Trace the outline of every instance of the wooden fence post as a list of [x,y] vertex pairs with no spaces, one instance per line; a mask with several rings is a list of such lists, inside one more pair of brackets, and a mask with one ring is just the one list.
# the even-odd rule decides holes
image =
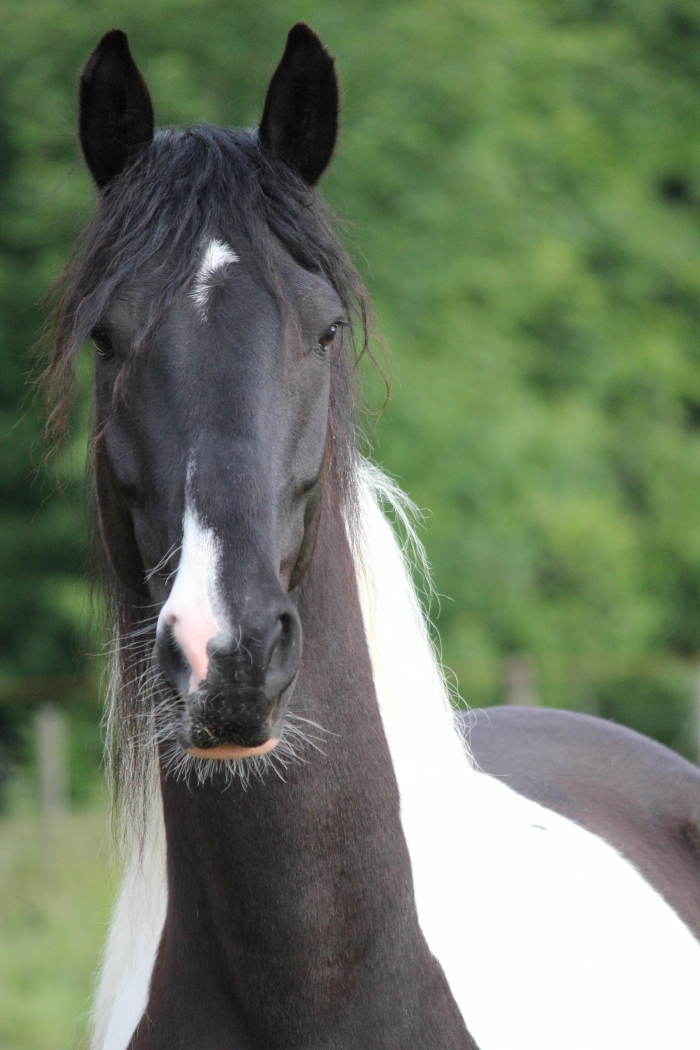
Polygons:
[[38,710],[35,721],[36,742],[39,783],[39,801],[42,814],[49,819],[58,817],[67,810],[68,796],[68,764],[66,720],[64,715],[56,706],[46,704]]
[[531,661],[526,655],[514,655],[505,660],[506,703],[510,705],[521,706],[538,706],[540,702],[537,688],[535,670]]

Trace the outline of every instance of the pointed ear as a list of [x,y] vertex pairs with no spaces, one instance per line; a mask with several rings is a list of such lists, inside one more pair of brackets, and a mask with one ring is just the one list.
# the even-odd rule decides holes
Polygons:
[[139,150],[152,142],[154,127],[153,107],[147,87],[132,58],[125,32],[115,29],[105,35],[87,61],[80,78],[80,110],[79,131],[81,147],[87,164],[98,187],[102,189],[120,173]]
[[285,52],[270,82],[259,130],[260,142],[283,160],[309,185],[315,185],[328,165],[335,145],[338,127],[338,85],[333,59],[319,39],[305,23],[297,23],[289,32]]

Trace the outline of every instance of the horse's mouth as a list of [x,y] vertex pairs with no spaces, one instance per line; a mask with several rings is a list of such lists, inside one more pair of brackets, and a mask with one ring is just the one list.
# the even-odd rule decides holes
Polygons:
[[274,749],[282,736],[286,696],[276,703],[261,690],[250,687],[217,690],[206,687],[181,699],[179,706],[179,728],[176,734],[177,742],[184,751],[197,758],[228,760],[264,755]]
[[256,747],[245,747],[240,745],[230,744],[219,745],[208,749],[193,747],[188,748],[188,753],[194,757],[207,759],[230,760],[257,756],[267,754],[276,747],[279,742],[279,738],[271,737],[267,742]]

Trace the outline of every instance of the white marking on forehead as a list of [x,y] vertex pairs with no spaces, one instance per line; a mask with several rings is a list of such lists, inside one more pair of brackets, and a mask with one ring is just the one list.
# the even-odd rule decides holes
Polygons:
[[206,317],[206,307],[212,281],[218,272],[226,266],[240,261],[239,256],[225,243],[217,239],[211,239],[203,255],[199,270],[194,280],[192,295],[193,300]]

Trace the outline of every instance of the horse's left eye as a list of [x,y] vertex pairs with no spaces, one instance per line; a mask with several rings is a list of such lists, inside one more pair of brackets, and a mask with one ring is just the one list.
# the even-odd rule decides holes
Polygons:
[[104,329],[100,328],[96,328],[89,334],[99,356],[105,359],[111,359],[114,355],[114,347],[109,333]]
[[338,324],[332,324],[322,336],[319,341],[323,347],[328,348],[333,341],[338,328]]
[[325,331],[314,348],[315,352],[320,356],[324,355],[328,348],[332,343],[339,327],[339,323],[334,323]]

